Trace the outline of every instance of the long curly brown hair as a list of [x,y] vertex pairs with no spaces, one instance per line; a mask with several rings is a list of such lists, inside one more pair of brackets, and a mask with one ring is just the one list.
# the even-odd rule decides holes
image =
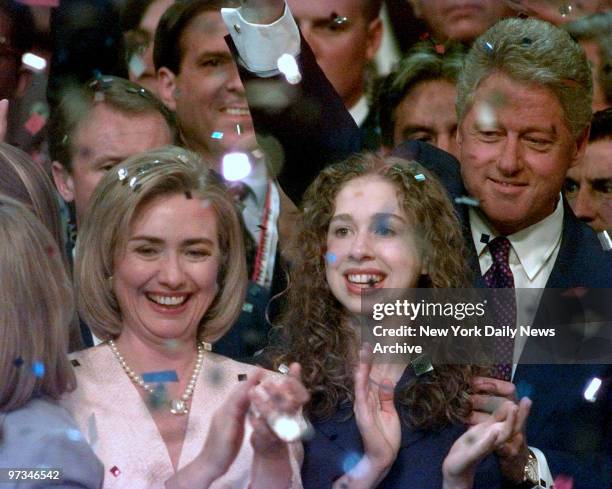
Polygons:
[[[421,250],[428,265],[429,275],[422,275],[418,287],[455,288],[469,286],[465,246],[458,219],[443,187],[430,173],[417,163],[395,158],[385,158],[366,152],[329,167],[322,171],[306,192],[302,207],[302,219],[295,232],[290,254],[291,266],[285,306],[275,331],[279,343],[272,352],[274,367],[294,361],[301,362],[304,385],[311,391],[311,402],[305,407],[308,414],[319,419],[330,418],[341,404],[353,401],[353,369],[358,359],[356,331],[346,320],[346,310],[330,291],[325,274],[326,242],[329,224],[333,216],[337,194],[351,180],[370,175],[384,178],[396,187],[399,202],[421,240]],[[437,365],[432,373],[419,376],[404,387],[397,398],[406,407],[404,415],[406,421],[415,428],[435,427],[450,422],[460,422],[466,419],[470,410],[468,391],[473,368],[463,365]]]

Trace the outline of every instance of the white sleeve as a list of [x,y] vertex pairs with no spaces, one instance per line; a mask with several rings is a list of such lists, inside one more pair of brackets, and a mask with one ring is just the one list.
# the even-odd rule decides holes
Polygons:
[[536,485],[533,489],[547,489],[553,487],[553,478],[551,473],[545,456],[542,451],[534,447],[529,447],[536,459],[538,463],[538,477],[540,480],[545,482],[545,485],[540,484]]
[[247,22],[242,16],[239,8],[221,8],[221,14],[240,56],[241,63],[250,71],[260,76],[265,77],[273,76],[279,73],[276,61],[284,54],[289,54],[295,57],[300,53],[300,37],[297,25],[287,5],[282,16],[271,24],[255,24]]

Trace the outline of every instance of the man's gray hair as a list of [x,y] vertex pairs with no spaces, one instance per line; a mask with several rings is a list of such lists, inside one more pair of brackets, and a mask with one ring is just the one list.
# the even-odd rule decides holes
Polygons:
[[584,51],[565,31],[546,22],[534,19],[518,19],[514,18],[500,21],[478,38],[466,56],[464,68],[459,78],[456,107],[459,122],[470,108],[474,94],[482,81],[494,73],[502,73],[516,81],[541,85],[551,90],[557,97],[563,110],[566,123],[576,139],[588,125],[591,119],[592,87],[591,71]]

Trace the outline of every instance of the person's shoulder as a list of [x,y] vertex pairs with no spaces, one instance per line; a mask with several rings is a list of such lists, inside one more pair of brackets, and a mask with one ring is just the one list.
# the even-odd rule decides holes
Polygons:
[[45,467],[62,470],[61,478],[65,484],[78,483],[81,487],[96,488],[101,487],[103,476],[103,467],[92,451],[67,410],[54,401],[46,398],[37,398],[31,400],[21,408],[6,414],[2,426],[2,436],[3,442],[0,446],[0,458],[10,466],[28,468]]

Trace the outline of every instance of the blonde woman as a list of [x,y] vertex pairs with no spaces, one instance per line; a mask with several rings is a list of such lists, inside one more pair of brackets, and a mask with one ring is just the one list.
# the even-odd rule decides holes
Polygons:
[[[80,313],[97,337],[107,340],[102,345],[75,354],[78,388],[63,400],[82,428],[96,426],[95,432],[89,438],[106,469],[105,488],[148,489],[162,487],[166,481],[176,482],[181,474],[183,487],[279,488],[300,487],[298,447],[284,443],[267,426],[273,413],[293,416],[308,396],[304,388],[295,378],[299,372],[294,366],[291,377],[259,372],[256,368],[209,352],[209,346],[228,330],[241,310],[247,280],[244,250],[238,214],[224,187],[193,153],[170,147],[135,156],[108,172],[96,189],[78,237],[75,273]],[[244,425],[244,408],[224,427],[236,450],[210,469],[204,438],[216,425],[212,415],[242,380],[264,377],[261,387],[250,389],[246,404],[255,406],[249,424]],[[228,443],[219,443],[217,451],[228,449]]]
[[[8,197],[0,195],[0,315],[0,467],[14,469],[47,467],[55,470],[46,471],[43,475],[49,483],[62,481],[62,487],[98,488],[102,486],[103,468],[66,410],[56,402],[62,394],[75,389],[75,379],[67,356],[68,332],[66,326],[74,315],[71,287],[57,243],[48,230],[25,206]],[[3,487],[40,487],[41,481],[32,479],[16,480],[22,476],[13,471],[14,483]]]

